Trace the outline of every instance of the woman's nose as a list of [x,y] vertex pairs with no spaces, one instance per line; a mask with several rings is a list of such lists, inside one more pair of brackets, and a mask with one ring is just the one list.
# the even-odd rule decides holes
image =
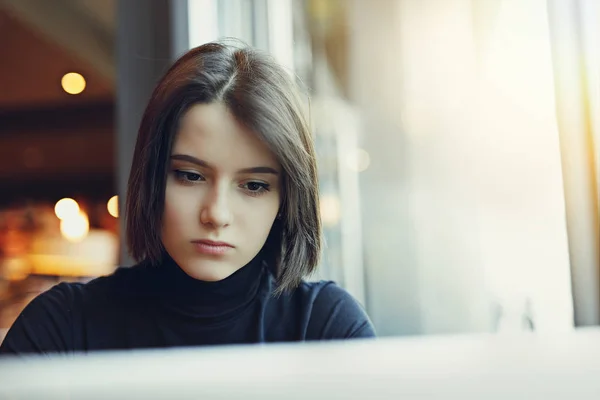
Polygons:
[[205,198],[202,207],[200,215],[200,220],[202,224],[210,226],[214,228],[220,228],[225,227],[231,224],[232,215],[229,202],[227,185],[219,184],[214,184]]

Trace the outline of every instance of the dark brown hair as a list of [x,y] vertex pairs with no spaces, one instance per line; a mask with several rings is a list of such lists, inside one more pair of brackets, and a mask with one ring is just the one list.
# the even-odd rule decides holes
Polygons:
[[220,43],[209,43],[193,49],[178,59],[157,84],[144,113],[138,134],[129,178],[126,205],[127,241],[131,254],[136,261],[146,261],[156,265],[162,262],[166,253],[161,240],[161,225],[164,207],[166,179],[172,145],[182,116],[194,104],[220,102],[227,106],[236,119],[258,135],[276,156],[283,169],[280,217],[274,223],[268,238],[261,252],[277,278],[279,292],[296,287],[303,277],[313,272],[319,262],[321,247],[321,225],[319,212],[318,183],[315,153],[309,125],[305,116],[298,88],[291,76],[268,55],[252,48]]

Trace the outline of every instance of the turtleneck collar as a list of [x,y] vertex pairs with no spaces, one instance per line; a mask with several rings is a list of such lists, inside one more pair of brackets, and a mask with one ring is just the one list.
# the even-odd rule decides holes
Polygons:
[[223,280],[211,282],[198,280],[191,277],[184,271],[169,257],[161,266],[157,267],[153,280],[153,296],[159,301],[159,305],[175,315],[216,321],[229,318],[244,310],[256,297],[262,281],[268,273],[262,257],[258,256],[249,263]]

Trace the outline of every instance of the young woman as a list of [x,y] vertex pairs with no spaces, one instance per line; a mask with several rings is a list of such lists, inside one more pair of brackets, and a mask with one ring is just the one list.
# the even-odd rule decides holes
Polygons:
[[321,250],[317,171],[311,134],[294,81],[270,57],[252,49],[213,43],[194,48],[178,60],[158,83],[143,116],[134,153],[126,203],[127,239],[131,255],[140,263],[84,284],[61,283],[32,301],[13,324],[0,349],[4,353],[25,353],[76,352],[101,350],[374,337],[374,329],[362,307],[345,291],[331,282],[307,283],[302,279],[316,268]]

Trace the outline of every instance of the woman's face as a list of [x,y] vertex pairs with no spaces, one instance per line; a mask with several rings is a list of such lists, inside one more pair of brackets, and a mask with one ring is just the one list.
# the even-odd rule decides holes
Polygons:
[[265,243],[280,206],[281,178],[281,167],[275,157],[254,133],[239,123],[222,103],[194,105],[183,117],[173,145],[165,192],[165,205],[162,226],[162,242],[168,253],[189,276],[203,281],[216,281],[224,279],[245,265],[257,255]]

